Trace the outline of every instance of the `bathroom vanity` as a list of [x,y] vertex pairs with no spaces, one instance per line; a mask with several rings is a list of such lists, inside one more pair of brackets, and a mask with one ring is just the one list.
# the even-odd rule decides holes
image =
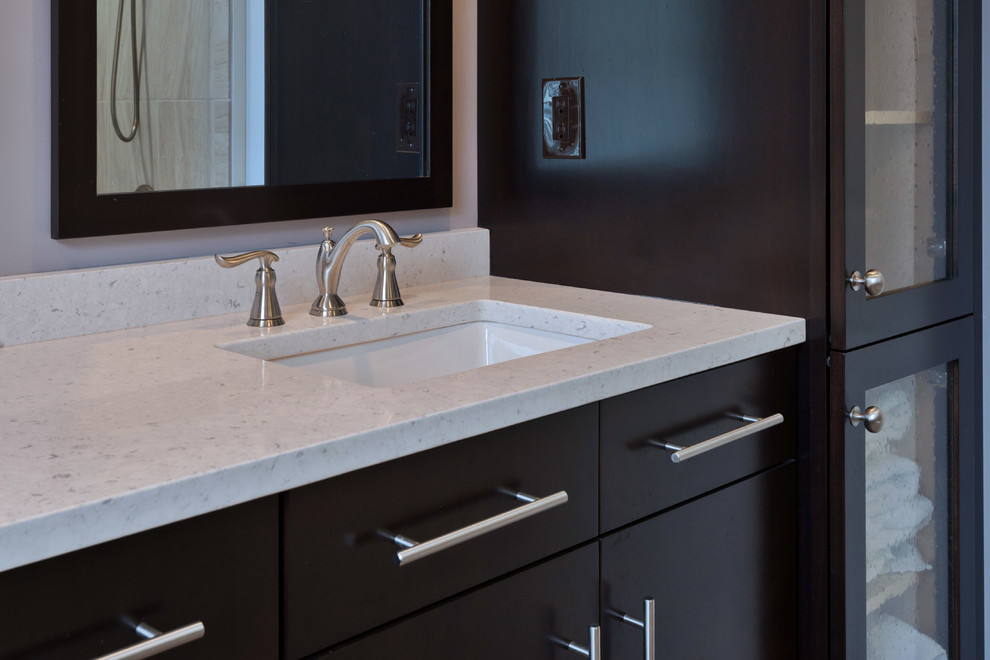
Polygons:
[[[805,338],[800,319],[490,277],[403,287],[405,306],[385,312],[348,298],[351,314],[338,320],[311,317],[306,303],[283,305],[285,327],[247,328],[245,312],[0,348],[0,371],[21,376],[0,385],[7,413],[0,418],[4,465],[0,502],[0,657],[96,657],[136,644],[135,623],[198,637],[200,622],[206,633],[164,657],[302,658],[325,653],[347,657],[567,657],[599,635],[603,658],[640,658],[650,644],[659,658],[751,652],[753,657],[789,657],[796,647],[795,362],[793,347]],[[403,385],[371,387],[264,360],[229,347],[246,341],[307,347],[314,337],[373,336],[457,321],[467,305],[481,317],[508,308],[513,324],[573,335],[595,334],[587,343]],[[754,424],[756,432],[691,457],[692,446]],[[430,542],[479,523],[483,530],[449,542]]]

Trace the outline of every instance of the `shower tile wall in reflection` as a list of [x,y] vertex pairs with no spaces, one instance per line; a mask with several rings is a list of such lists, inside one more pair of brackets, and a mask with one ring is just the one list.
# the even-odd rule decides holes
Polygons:
[[[98,0],[97,93],[98,164],[97,193],[132,192],[145,185],[157,190],[226,186],[230,184],[230,55],[231,11],[230,0],[136,0],[141,85],[141,119],[135,139],[126,143],[118,139],[112,127],[110,109],[112,63],[117,24],[118,0]],[[134,114],[131,54],[130,1],[125,3],[120,39],[117,84],[117,114],[121,131],[128,134]]]
[[879,433],[866,433],[866,511],[867,657],[873,660],[912,658],[935,660],[947,657],[950,636],[949,625],[950,584],[949,484],[949,369],[944,365],[868,390],[865,397],[883,410],[884,424]]

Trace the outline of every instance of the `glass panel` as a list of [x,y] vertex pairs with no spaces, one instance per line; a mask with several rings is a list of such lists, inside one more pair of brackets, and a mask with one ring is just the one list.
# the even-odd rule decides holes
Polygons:
[[867,657],[872,660],[945,659],[950,649],[949,609],[951,604],[949,502],[951,418],[950,414],[951,370],[947,364],[866,391],[866,402],[882,409],[884,424],[879,433],[866,433],[865,463],[866,503]]
[[884,275],[887,293],[950,277],[952,240],[949,218],[950,154],[949,144],[952,46],[949,16],[952,3],[932,0],[866,0],[865,79],[866,116],[865,143],[866,172],[865,199],[866,269],[879,269]]

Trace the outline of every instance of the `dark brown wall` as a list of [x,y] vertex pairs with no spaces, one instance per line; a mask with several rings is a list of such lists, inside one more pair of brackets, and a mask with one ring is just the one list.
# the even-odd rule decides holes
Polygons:
[[[824,286],[823,152],[818,141],[824,138],[822,56],[811,48],[823,42],[820,2],[789,0],[537,0],[479,0],[479,212],[481,225],[492,229],[493,273],[807,316],[820,310],[807,293]],[[541,147],[541,78],[583,75],[585,87],[587,157],[583,160],[544,160]]]

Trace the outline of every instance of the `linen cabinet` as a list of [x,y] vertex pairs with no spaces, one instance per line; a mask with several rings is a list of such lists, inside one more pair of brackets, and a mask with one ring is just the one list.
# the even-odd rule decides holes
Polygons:
[[844,0],[832,3],[831,160],[830,190],[832,209],[829,228],[832,251],[830,283],[831,314],[830,349],[847,350],[972,313],[974,281],[974,147],[973,82],[974,68],[973,1],[891,0]]
[[832,598],[831,613],[832,658],[980,658],[979,591],[975,583],[980,557],[980,478],[974,369],[974,276],[977,196],[974,186],[974,43],[975,3],[965,0],[951,2],[870,0],[848,0],[833,4],[832,157],[830,394]]
[[836,572],[836,636],[846,647],[832,649],[835,657],[974,657],[978,592],[971,576],[979,559],[972,524],[977,457],[973,440],[974,396],[972,338],[972,320],[967,318],[844,353],[833,353],[833,453],[836,476],[835,506]]

